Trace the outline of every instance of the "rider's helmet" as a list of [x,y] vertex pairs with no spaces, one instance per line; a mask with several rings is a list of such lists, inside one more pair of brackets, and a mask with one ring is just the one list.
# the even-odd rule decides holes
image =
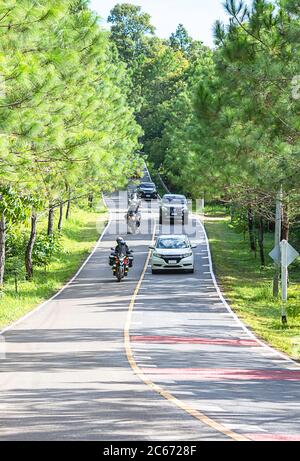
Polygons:
[[118,237],[116,241],[117,241],[118,245],[124,245],[125,243],[125,241],[123,237]]

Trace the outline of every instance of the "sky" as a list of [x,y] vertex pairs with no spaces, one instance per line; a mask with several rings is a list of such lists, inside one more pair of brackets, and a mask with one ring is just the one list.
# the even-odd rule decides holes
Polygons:
[[142,7],[144,11],[149,13],[152,18],[152,23],[156,28],[156,34],[162,38],[168,38],[176,29],[178,24],[181,23],[185,26],[191,36],[195,39],[203,41],[205,45],[213,46],[213,26],[216,20],[221,20],[226,23],[228,17],[225,12],[222,4],[224,0],[123,0],[90,0],[90,8],[95,11],[104,19],[103,25],[107,26],[105,21],[114,5],[118,3],[130,3],[138,5]]

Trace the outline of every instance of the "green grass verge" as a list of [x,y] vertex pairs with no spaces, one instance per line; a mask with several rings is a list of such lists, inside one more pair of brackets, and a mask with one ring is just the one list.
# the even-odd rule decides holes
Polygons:
[[[4,292],[0,299],[0,329],[10,324],[27,313],[39,304],[48,299],[60,289],[76,272],[80,265],[92,250],[104,226],[107,219],[107,214],[104,206],[99,212],[89,211],[73,206],[70,219],[64,222],[64,227],[62,233],[62,242],[64,250],[61,254],[57,256],[49,266],[46,271],[42,268],[35,269],[34,274],[34,279],[31,283],[24,280],[19,282],[19,290],[18,295],[15,291],[14,281],[9,279],[5,285]],[[45,229],[46,221],[42,221],[38,226],[38,230]]]
[[[205,225],[210,242],[214,267],[217,277],[232,308],[243,321],[249,327],[261,338],[276,348],[288,354],[295,359],[300,360],[300,266],[298,261],[290,267],[289,299],[287,308],[288,316],[288,326],[283,326],[281,322],[281,310],[280,301],[273,299],[272,292],[273,268],[271,259],[267,256],[269,266],[264,268],[260,267],[259,257],[250,252],[248,241],[241,235],[230,227],[230,219],[219,211],[209,210],[205,218]],[[267,234],[265,243],[267,255],[274,245],[273,234]]]

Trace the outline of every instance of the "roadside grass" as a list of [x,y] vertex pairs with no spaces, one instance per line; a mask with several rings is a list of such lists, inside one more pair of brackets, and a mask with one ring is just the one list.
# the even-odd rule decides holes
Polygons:
[[265,252],[268,266],[261,268],[259,258],[250,251],[247,239],[230,227],[230,219],[226,214],[226,209],[211,207],[208,211],[206,208],[205,225],[211,246],[212,255],[215,272],[226,297],[234,311],[255,334],[279,350],[285,352],[296,360],[300,360],[300,267],[299,260],[290,267],[289,276],[290,280],[289,289],[289,299],[287,307],[288,325],[284,326],[281,322],[281,307],[280,300],[274,300],[272,293],[273,269],[272,261],[268,254],[274,246],[273,234],[269,233],[265,235]]
[[[39,304],[53,296],[76,272],[81,264],[92,250],[107,219],[107,215],[105,207],[101,206],[99,211],[91,210],[73,205],[71,212],[71,216],[68,221],[64,220],[64,226],[61,234],[63,250],[60,254],[55,256],[53,260],[46,270],[43,268],[35,268],[33,281],[29,282],[24,279],[19,281],[19,289],[17,294],[15,288],[14,280],[10,278],[6,282],[2,296],[0,298],[0,329],[10,324],[27,313]],[[46,229],[46,219],[42,219],[38,224],[38,231]],[[55,224],[57,227],[57,216]]]

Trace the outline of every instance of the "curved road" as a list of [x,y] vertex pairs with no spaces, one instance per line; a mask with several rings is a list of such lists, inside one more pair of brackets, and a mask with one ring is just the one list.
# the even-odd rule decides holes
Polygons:
[[[144,204],[142,233],[128,238],[135,253],[135,265],[126,281],[120,285],[113,279],[108,262],[108,254],[117,234],[125,234],[124,215],[126,203],[126,194],[112,196],[107,200],[111,213],[111,220],[98,247],[77,277],[54,299],[4,332],[6,356],[0,360],[0,440],[260,440],[300,440],[300,367],[256,340],[232,314],[219,292],[213,277],[207,240],[201,224],[193,217],[186,231],[197,244],[195,274],[174,274],[152,275],[148,263],[148,248],[154,233],[167,232],[154,224],[158,213]],[[174,233],[182,230],[174,228]]]

